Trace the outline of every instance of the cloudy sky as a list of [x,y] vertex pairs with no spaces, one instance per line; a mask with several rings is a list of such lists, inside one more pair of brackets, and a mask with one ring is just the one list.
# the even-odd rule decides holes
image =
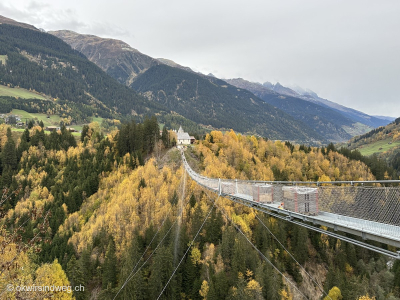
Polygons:
[[314,90],[322,97],[373,115],[387,115],[400,118],[400,0],[369,1],[350,0],[282,0],[190,0],[133,0],[129,1],[79,0],[60,1],[56,0],[0,0],[0,15],[47,30],[69,29],[77,32],[121,39],[140,51],[153,57],[167,58],[206,74],[211,73],[220,78],[235,78],[240,77],[257,82],[279,82],[284,85],[296,85]]

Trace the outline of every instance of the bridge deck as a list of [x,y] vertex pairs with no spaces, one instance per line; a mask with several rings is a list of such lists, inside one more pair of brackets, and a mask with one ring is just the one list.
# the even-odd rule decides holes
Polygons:
[[[368,239],[376,241],[399,248],[400,248],[400,226],[393,225],[332,213],[323,211],[319,211],[318,215],[312,215],[304,214],[281,208],[279,202],[266,203],[254,201],[250,191],[252,186],[256,184],[250,181],[245,183],[241,182],[241,188],[238,189],[237,183],[232,180],[223,180],[212,178],[208,178],[200,175],[192,170],[183,157],[185,167],[192,179],[201,185],[221,195],[255,208],[265,212],[269,211],[277,214],[286,216],[286,218],[291,220],[295,219],[313,224],[315,229],[315,225],[322,225],[333,229],[336,231],[344,232],[359,236],[366,240]],[[394,211],[393,214],[397,216],[399,212]],[[230,189],[229,193],[223,192]],[[245,193],[237,193],[241,190]],[[236,192],[231,190],[235,190],[236,185]]]
[[[317,215],[305,215],[291,212],[291,211],[280,208],[278,203],[257,203],[256,208],[258,206],[284,214],[289,215],[294,218],[298,218],[316,224],[324,225],[331,228],[361,236],[366,239],[368,238],[383,242],[392,241],[387,243],[400,248],[400,227],[377,222],[370,221],[336,214],[325,212],[321,212]],[[244,194],[233,194],[231,195],[225,194],[225,196],[232,197],[254,203],[252,196]]]

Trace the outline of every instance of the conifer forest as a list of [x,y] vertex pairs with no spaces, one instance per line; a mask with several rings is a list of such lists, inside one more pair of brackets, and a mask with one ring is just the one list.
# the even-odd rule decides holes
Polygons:
[[[1,165],[1,246],[0,259],[3,267],[0,284],[31,285],[59,284],[69,286],[85,286],[84,290],[67,293],[38,292],[29,294],[30,299],[111,299],[301,299],[301,295],[311,299],[400,299],[400,262],[353,245],[266,215],[218,196],[194,183],[182,168],[180,153],[175,147],[176,139],[175,133],[164,128],[161,132],[157,119],[151,116],[140,123],[133,121],[122,124],[120,129],[104,135],[97,123],[86,124],[79,138],[75,137],[64,127],[47,134],[37,123],[16,137],[7,125],[0,125]],[[270,180],[371,180],[390,170],[383,162],[379,168],[373,168],[365,161],[352,156],[331,146],[318,148],[227,132],[211,131],[186,150],[185,155],[192,168],[207,177]],[[5,290],[1,299],[28,299],[28,293]],[[267,257],[272,264],[267,263],[263,256]]]

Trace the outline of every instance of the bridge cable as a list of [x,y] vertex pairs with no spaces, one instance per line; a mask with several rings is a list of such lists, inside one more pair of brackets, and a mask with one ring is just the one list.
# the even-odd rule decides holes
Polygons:
[[206,222],[215,206],[215,205],[219,198],[219,195],[218,197],[214,202],[213,200],[213,204],[211,208],[207,214],[203,222],[192,241],[191,242],[186,251],[182,257],[180,261],[170,277],[168,281],[159,295],[157,299],[157,300],[160,298],[172,279],[183,260],[186,256],[188,252],[192,246],[197,237],[201,231],[205,223]]
[[[221,211],[225,216],[232,224],[246,239],[251,245],[264,259],[265,260],[283,277],[287,280],[286,281],[293,285],[294,289],[295,288],[306,300],[307,298],[287,277],[268,259],[247,237],[238,227],[226,213],[221,209],[220,208]],[[185,158],[182,152],[182,157],[186,168],[188,166]],[[205,190],[205,193],[211,201],[212,201],[210,196]],[[284,247],[283,248],[286,250]]]
[[[290,283],[300,294],[304,299],[308,299],[298,288],[295,284],[290,281],[277,267],[263,254],[250,240],[243,232],[239,227],[239,226],[235,224],[231,218],[229,217],[223,208],[220,208],[220,210],[224,215],[230,222],[245,238],[250,244],[260,255],[266,261],[283,277],[287,280],[286,281]],[[205,193],[211,200],[211,198],[206,191]]]
[[[124,283],[118,291],[116,295],[114,296],[113,300],[115,300],[119,294],[122,290],[129,282],[143,267],[152,256],[161,244],[177,222],[178,219],[175,219],[175,220],[170,227],[166,233],[156,247],[152,252],[148,258],[144,262],[134,274],[134,272],[136,268],[145,255],[166,221],[167,220],[172,209],[172,205],[168,211],[163,221],[159,227],[157,231],[148,245],[142,255],[139,259],[129,275],[128,276]],[[183,172],[182,176],[183,178],[183,194],[181,197],[183,202],[184,198],[184,191],[186,183],[186,172]],[[183,213],[181,209],[180,214]]]
[[285,247],[277,238],[272,232],[258,216],[256,213],[255,215],[258,220],[268,231],[273,237],[280,245],[290,256],[298,265],[310,278],[317,286],[323,294],[325,294],[328,298],[332,300],[332,299],[324,290],[316,281],[306,270],[295,258]]

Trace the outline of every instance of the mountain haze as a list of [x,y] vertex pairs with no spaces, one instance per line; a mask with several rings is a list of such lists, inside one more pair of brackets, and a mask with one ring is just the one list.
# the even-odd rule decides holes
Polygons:
[[279,83],[273,84],[269,82],[262,83],[262,85],[258,83],[254,83],[254,85],[262,86],[264,88],[270,91],[273,91],[283,95],[298,98],[334,109],[340,113],[344,116],[351,119],[354,122],[358,122],[365,125],[371,128],[364,128],[356,134],[361,134],[369,131],[370,129],[385,125],[389,122],[394,120],[394,118],[383,116],[371,116],[362,112],[344,106],[339,104],[320,97],[316,93],[309,89],[304,89],[298,86],[286,87]]
[[226,81],[238,87],[247,89],[265,101],[285,111],[298,119],[303,120],[308,124],[312,125],[328,139],[335,142],[342,142],[353,136],[365,133],[376,127],[383,126],[394,119],[386,117],[375,117],[319,97],[316,93],[308,89],[303,89],[297,86],[291,88],[282,86],[280,83],[273,84],[268,81],[262,84],[258,83],[250,82],[241,78],[227,79]]
[[[351,108],[341,105],[337,103],[320,97],[314,92],[308,89],[305,90],[299,87],[294,87],[290,90],[297,92],[299,98],[335,109],[345,116],[355,121],[368,126],[374,128],[381,126],[384,126],[390,122],[394,120],[394,118],[384,116],[380,117],[376,116],[372,116]],[[368,131],[367,129],[364,133]]]
[[[237,87],[249,90],[261,99],[277,108],[282,110],[289,114],[293,117],[307,124],[329,140],[334,142],[343,141],[350,139],[352,135],[345,131],[343,127],[351,127],[354,122],[333,109],[295,97],[287,95],[288,93],[284,95],[257,83],[253,83],[240,78],[225,80],[229,83]],[[284,89],[280,84],[278,90],[282,92]]]

